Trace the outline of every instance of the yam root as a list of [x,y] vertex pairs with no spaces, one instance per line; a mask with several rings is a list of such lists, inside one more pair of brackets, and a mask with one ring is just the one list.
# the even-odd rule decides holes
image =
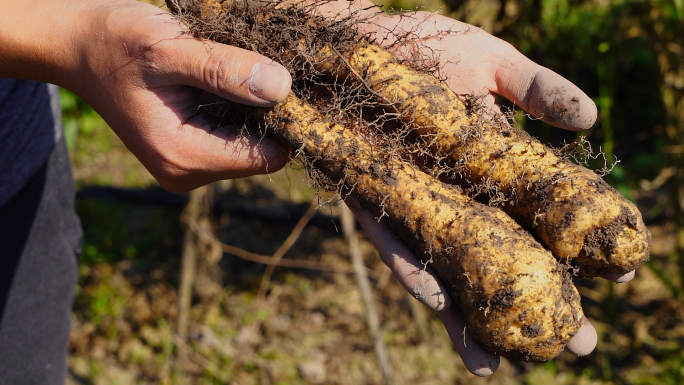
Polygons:
[[[352,70],[365,74],[364,81],[378,94],[392,100],[406,122],[414,128],[438,157],[443,158],[473,184],[487,183],[498,193],[505,197],[503,209],[517,221],[535,234],[556,257],[578,268],[580,275],[590,277],[611,273],[626,273],[635,269],[647,260],[650,252],[650,235],[637,208],[595,173],[560,157],[556,153],[522,131],[510,127],[503,122],[484,118],[472,111],[442,82],[430,75],[413,70],[399,63],[389,52],[362,39],[345,61]],[[345,78],[354,81],[358,77],[348,74]]]
[[579,328],[582,314],[579,297],[567,268],[561,264],[526,231],[502,211],[479,203],[461,193],[459,188],[438,181],[407,163],[376,151],[366,142],[346,128],[325,120],[312,107],[291,95],[266,116],[272,132],[301,153],[334,183],[339,183],[341,194],[350,194],[365,208],[384,221],[422,259],[430,262],[430,266],[467,318],[467,325],[476,341],[492,353],[516,360],[546,361],[556,357]]
[[[441,81],[430,74],[412,69],[398,60],[389,52],[360,35],[353,28],[353,17],[333,22],[314,15],[311,7],[298,4],[276,7],[269,1],[212,1],[187,2],[185,11],[212,28],[195,28],[197,36],[254,50],[274,59],[289,68],[296,78],[310,80],[315,74],[364,88],[376,104],[396,111],[403,123],[422,138],[421,152],[428,148],[441,167],[438,171],[465,178],[476,192],[486,191],[500,202],[504,210],[539,239],[560,261],[574,267],[577,275],[589,277],[633,271],[649,258],[650,235],[637,208],[603,180],[599,175],[562,157],[522,131],[511,127],[503,120],[484,116],[468,106]],[[232,14],[250,15],[239,23]]]

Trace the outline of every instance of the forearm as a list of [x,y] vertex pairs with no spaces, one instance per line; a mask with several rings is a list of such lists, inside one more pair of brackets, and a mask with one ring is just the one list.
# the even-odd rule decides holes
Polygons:
[[68,82],[68,78],[78,64],[77,56],[71,51],[77,49],[74,39],[87,23],[73,23],[79,18],[82,1],[56,0],[0,0],[0,59],[0,77],[31,79],[59,84]]
[[[150,5],[131,0],[21,0],[0,0],[0,6],[3,11],[0,15],[0,77],[28,79],[53,83],[71,90],[93,103],[114,78],[137,56],[135,42],[151,43],[140,36],[148,32],[139,25],[152,25],[150,21],[141,19],[159,17],[163,12]],[[131,13],[131,8],[140,10],[141,17],[137,18],[135,12]],[[181,30],[176,24],[174,30]]]

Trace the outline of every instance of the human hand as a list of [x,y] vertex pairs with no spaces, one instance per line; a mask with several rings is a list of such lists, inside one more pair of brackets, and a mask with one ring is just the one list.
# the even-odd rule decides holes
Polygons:
[[[495,96],[500,95],[515,103],[533,117],[560,128],[577,131],[591,128],[597,120],[597,110],[593,101],[576,86],[558,74],[531,61],[508,43],[491,35],[479,28],[434,13],[416,12],[413,17],[389,16],[368,10],[367,0],[363,0],[355,6],[365,5],[367,21],[362,28],[380,42],[387,45],[395,44],[397,36],[402,36],[401,31],[411,31],[414,37],[408,39],[408,48],[397,48],[399,55],[413,54],[418,48],[426,55],[432,55],[442,65],[441,70],[447,78],[446,83],[458,94],[477,95],[482,97],[486,105],[498,111],[498,107],[495,103]],[[634,278],[635,271],[622,274],[605,274],[603,278],[622,284]]]
[[[597,111],[591,99],[575,86],[557,74],[530,61],[508,44],[477,28],[442,16],[421,12],[406,17],[398,16],[389,17],[372,10],[367,2],[359,2],[350,10],[366,20],[363,30],[382,44],[393,48],[398,55],[411,56],[421,49],[423,54],[433,55],[441,64],[442,74],[447,75],[447,83],[456,93],[482,96],[484,102],[496,111],[495,95],[501,95],[511,100],[532,115],[558,127],[570,130],[588,129],[595,123]],[[466,330],[464,336],[465,322],[456,306],[450,306],[451,301],[440,283],[408,248],[370,214],[362,210],[352,203],[352,208],[368,237],[378,250],[382,259],[392,270],[404,287],[427,306],[437,311],[442,319],[455,347],[469,371],[482,376],[492,374],[498,365],[498,358],[488,353],[474,343]],[[589,354],[594,348],[597,341],[596,331],[585,317],[580,329],[566,346],[568,351],[579,356]],[[623,275],[608,275],[603,277],[618,282],[626,282],[634,277],[634,271]],[[414,37],[401,41],[408,44],[393,46],[397,36],[404,36],[404,31],[410,31]],[[323,11],[330,15],[340,10],[333,7]]]
[[[234,47],[194,39],[172,15],[153,6],[132,0],[118,0],[77,2],[66,0],[30,0],[19,2],[0,0],[4,15],[0,17],[0,41],[4,62],[0,64],[0,76],[26,78],[54,83],[69,89],[81,97],[104,118],[126,145],[165,188],[174,192],[183,192],[220,179],[234,178],[275,171],[283,167],[288,159],[287,151],[271,139],[239,135],[237,129],[215,129],[215,123],[204,119],[197,112],[200,105],[210,103],[216,95],[235,102],[258,106],[271,106],[284,99],[290,90],[291,78],[282,66],[258,54]],[[31,23],[26,22],[28,13],[32,15]]]
[[[557,127],[569,130],[586,130],[593,126],[597,117],[597,110],[593,101],[576,86],[556,73],[529,60],[510,44],[489,34],[480,28],[438,14],[427,12],[419,12],[389,16],[377,9],[370,0],[356,0],[350,3],[346,0],[337,0],[320,7],[321,12],[328,17],[347,16],[354,12],[360,21],[360,31],[369,35],[377,42],[393,51],[398,57],[413,58],[417,55],[437,61],[449,87],[457,94],[482,97],[487,106],[496,110],[495,95],[500,95],[513,102],[534,117]],[[395,44],[401,38],[401,44]]]

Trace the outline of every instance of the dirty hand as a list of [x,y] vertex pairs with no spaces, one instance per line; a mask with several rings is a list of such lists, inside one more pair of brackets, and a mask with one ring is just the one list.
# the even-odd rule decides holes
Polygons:
[[286,164],[289,155],[280,145],[267,139],[261,142],[255,135],[248,138],[237,135],[237,130],[216,130],[213,123],[205,120],[197,114],[198,105],[211,102],[210,93],[240,103],[259,106],[271,106],[284,99],[290,90],[291,78],[283,67],[260,55],[234,47],[195,40],[171,14],[151,5],[132,0],[82,1],[64,0],[32,0],[18,1],[0,0],[4,12],[0,16],[0,49],[3,59],[0,63],[0,76],[38,80],[60,85],[76,93],[100,114],[164,188],[176,192],[183,192],[217,180],[276,171]]
[[[473,94],[482,96],[485,103],[496,110],[495,95],[504,96],[535,117],[555,126],[569,130],[586,130],[596,122],[597,112],[594,102],[574,85],[556,73],[532,62],[510,45],[478,28],[443,16],[425,12],[412,13],[408,16],[388,16],[377,12],[369,1],[362,0],[350,4],[346,1],[333,3],[322,11],[331,17],[342,10],[344,15],[354,12],[367,21],[361,29],[383,45],[390,47],[404,31],[411,31],[416,37],[400,47],[393,48],[398,55],[426,54],[438,59],[442,66],[442,73],[447,76],[447,84],[458,94]],[[397,237],[371,214],[352,202],[348,202],[368,237],[378,250],[382,259],[391,269],[405,288],[425,305],[438,312],[467,369],[476,375],[487,376],[495,371],[499,363],[499,358],[488,353],[474,343],[463,318],[456,306],[451,306],[451,300],[439,281]],[[579,356],[589,354],[595,347],[597,340],[596,331],[585,317],[580,329],[566,347],[568,351]],[[627,282],[635,276],[633,271],[623,275],[612,275],[603,277],[616,282]]]

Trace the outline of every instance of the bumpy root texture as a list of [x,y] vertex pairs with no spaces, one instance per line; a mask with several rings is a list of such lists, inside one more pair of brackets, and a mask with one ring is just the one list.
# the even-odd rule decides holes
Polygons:
[[500,210],[478,203],[461,193],[457,187],[437,181],[433,177],[386,153],[379,152],[348,129],[325,120],[313,107],[291,95],[286,101],[267,114],[268,125],[274,134],[299,151],[345,195],[349,194],[386,223],[438,276],[467,318],[467,326],[476,340],[490,352],[516,360],[546,361],[556,357],[579,328],[582,315],[579,296],[566,268],[514,221]]
[[651,236],[637,208],[595,173],[583,167],[573,164],[522,131],[511,127],[502,119],[486,118],[472,107],[468,108],[444,83],[433,77],[408,68],[400,63],[388,52],[377,46],[361,41],[346,61],[353,70],[365,73],[365,81],[376,93],[392,99],[406,123],[411,124],[437,156],[475,185],[487,184],[494,197],[503,197],[503,209],[521,224],[532,231],[556,257],[576,267],[582,276],[596,276],[608,273],[625,273],[635,269],[649,258]]
[[[318,184],[355,197],[367,209],[379,217],[435,272],[465,315],[471,334],[489,352],[517,360],[546,361],[556,356],[579,328],[582,312],[569,271],[578,268],[581,275],[592,276],[607,273],[623,273],[636,268],[647,258],[651,239],[636,208],[592,172],[568,162],[521,131],[510,127],[503,119],[482,112],[473,97],[464,102],[436,77],[407,67],[389,53],[356,32],[354,15],[334,20],[316,17],[315,3],[287,2],[280,0],[166,0],[170,7],[197,37],[254,50],[283,64],[293,75],[293,92],[282,105],[257,113],[232,110],[221,112],[220,117],[234,116],[240,122],[273,133],[297,152]],[[485,192],[499,202],[516,221],[497,208],[480,205],[456,187],[438,181],[437,175],[465,176],[472,194]],[[432,174],[424,173],[405,160],[426,157]],[[542,247],[521,225],[532,231],[551,252]],[[389,125],[399,129],[388,132]]]
[[[389,112],[378,123],[365,124],[361,110],[378,107],[392,109],[391,103],[374,101],[379,95],[362,96],[365,85],[356,87],[334,75],[348,65],[337,55],[329,55],[318,61],[321,52],[347,52],[366,40],[352,33],[348,25],[341,22],[328,27],[328,31],[338,29],[335,34],[326,33],[319,39],[310,29],[322,20],[310,17],[310,10],[290,15],[294,8],[284,8],[281,12],[271,7],[253,10],[260,3],[212,1],[194,9],[185,2],[185,11],[195,15],[193,28],[207,31],[213,40],[244,46],[245,40],[259,45],[265,38],[249,35],[259,28],[276,30],[281,38],[267,40],[267,47],[256,50],[277,59],[291,69],[295,82],[295,90],[284,102],[273,109],[243,114],[238,106],[222,112],[219,116],[244,116],[248,125],[270,132],[290,146],[307,165],[307,169],[320,186],[336,189],[344,196],[351,195],[365,208],[384,221],[442,281],[453,299],[466,316],[468,328],[477,342],[492,353],[516,360],[546,361],[556,357],[579,328],[583,316],[578,295],[566,266],[562,265],[525,230],[501,210],[477,203],[454,186],[445,184],[405,162],[393,146],[385,146],[379,138],[371,138],[386,120],[398,119]],[[322,86],[327,91],[345,89],[345,93],[325,102],[315,98]],[[246,18],[220,23],[221,18],[247,11]],[[262,26],[266,21],[278,19],[281,25]],[[220,32],[237,26],[247,28],[238,32]],[[315,108],[295,94],[317,103]],[[327,46],[321,42],[331,43],[340,38],[344,41]],[[311,82],[316,83],[319,90],[314,92]]]
[[[611,273],[625,273],[635,269],[648,259],[650,248],[650,235],[637,208],[611,187],[598,175],[561,157],[519,129],[511,128],[504,119],[479,112],[475,98],[464,101],[452,92],[442,81],[427,73],[415,70],[397,60],[393,55],[356,32],[354,15],[334,21],[315,16],[315,4],[262,0],[238,1],[216,0],[199,1],[185,0],[182,8],[170,0],[197,36],[254,50],[278,61],[291,71],[296,83],[293,91],[300,97],[308,98],[311,84],[318,82],[328,89],[352,89],[346,94],[338,94],[337,103],[323,112],[327,117],[337,114],[341,104],[351,105],[384,108],[421,137],[417,144],[395,139],[394,144],[402,150],[423,156],[428,148],[436,170],[433,175],[446,174],[465,178],[470,184],[471,194],[488,193],[494,204],[501,204],[504,210],[539,239],[560,261],[573,267],[576,274],[590,277]],[[322,76],[330,79],[327,84],[319,82]],[[406,136],[400,133],[394,139]]]

